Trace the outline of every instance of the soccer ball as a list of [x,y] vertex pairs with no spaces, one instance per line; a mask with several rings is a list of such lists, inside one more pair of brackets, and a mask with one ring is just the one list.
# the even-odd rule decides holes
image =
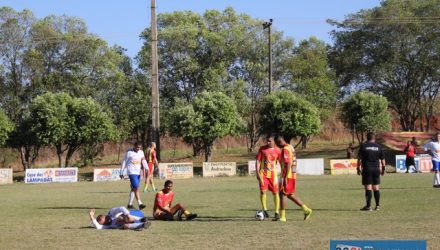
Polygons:
[[265,218],[263,211],[258,210],[257,212],[256,210],[255,219],[259,221],[263,221]]

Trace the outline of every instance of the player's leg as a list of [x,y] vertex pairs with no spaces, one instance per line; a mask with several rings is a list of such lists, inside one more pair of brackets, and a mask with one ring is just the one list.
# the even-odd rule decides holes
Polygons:
[[366,205],[362,208],[360,209],[363,211],[369,211],[373,210],[371,209],[372,189],[372,187],[373,177],[371,173],[368,168],[363,168],[362,171],[362,185],[364,185],[365,195]]
[[278,186],[278,182],[276,174],[274,174],[273,173],[272,178],[268,179],[269,180],[268,185],[268,189],[272,192],[273,196],[274,206],[275,213],[274,217],[274,221],[278,221],[280,218],[279,209],[280,203],[280,199]]
[[282,188],[279,193],[280,201],[280,221],[285,222],[286,222],[285,209],[286,209],[285,194],[284,195]]
[[[146,207],[142,202],[140,198],[139,188],[140,184],[140,175],[129,175],[130,180],[131,184],[132,192],[133,192],[138,203],[140,211]],[[133,202],[133,201],[130,196],[130,202],[129,200],[128,208],[133,208],[132,204]]]
[[404,173],[409,173],[410,164],[410,160],[409,157],[406,157],[405,164],[406,168],[406,172]]
[[181,220],[183,214],[186,218],[186,220],[192,220],[196,218],[197,216],[197,214],[192,213],[188,210],[184,208],[184,206],[178,203],[170,209],[170,213],[174,215],[177,213],[179,221],[180,220]]
[[260,194],[260,200],[265,218],[268,218],[269,216],[269,215],[267,211],[267,203],[266,192],[268,188],[268,182],[267,178],[263,175],[262,175],[259,182]]
[[375,201],[376,206],[375,209],[376,210],[380,210],[380,187],[379,189],[380,181],[380,170],[378,169],[375,171],[373,171],[372,176],[372,188]]
[[434,174],[433,187],[436,188],[440,188],[440,162],[432,160]]

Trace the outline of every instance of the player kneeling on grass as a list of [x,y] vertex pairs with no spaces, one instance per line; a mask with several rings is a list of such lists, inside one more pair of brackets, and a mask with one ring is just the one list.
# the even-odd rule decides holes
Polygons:
[[142,212],[134,209],[130,210],[126,208],[121,206],[122,207],[115,207],[109,210],[108,215],[98,215],[95,220],[95,209],[91,209],[89,212],[90,219],[94,228],[98,229],[129,229],[140,230],[149,227],[151,223],[144,217]]
[[174,220],[174,217],[177,213],[177,220],[181,220],[183,215],[186,217],[186,220],[192,220],[196,218],[197,214],[191,213],[187,210],[180,204],[176,204],[175,206],[171,207],[174,195],[172,191],[173,186],[173,182],[171,180],[167,180],[164,185],[164,187],[161,191],[156,194],[153,211],[153,217],[158,220]]
[[312,213],[312,209],[308,208],[295,194],[296,178],[296,163],[295,150],[290,144],[286,143],[282,136],[277,136],[275,141],[277,145],[281,150],[281,158],[280,160],[282,176],[281,175],[280,190],[280,221],[284,222],[286,221],[285,212],[285,206],[286,208],[285,200],[285,196],[303,209],[304,213],[304,220],[308,219]]

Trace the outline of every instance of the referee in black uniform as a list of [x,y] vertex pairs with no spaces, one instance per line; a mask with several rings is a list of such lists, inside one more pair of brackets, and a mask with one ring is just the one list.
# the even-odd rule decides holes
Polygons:
[[362,175],[362,184],[365,188],[366,206],[365,206],[359,210],[366,211],[372,211],[371,204],[372,195],[374,194],[375,201],[376,205],[375,210],[380,210],[380,193],[379,189],[380,179],[380,175],[384,175],[385,171],[385,162],[382,147],[375,142],[375,134],[372,132],[367,133],[367,134],[367,142],[363,143],[360,147],[358,155],[357,167],[357,171],[358,175]]

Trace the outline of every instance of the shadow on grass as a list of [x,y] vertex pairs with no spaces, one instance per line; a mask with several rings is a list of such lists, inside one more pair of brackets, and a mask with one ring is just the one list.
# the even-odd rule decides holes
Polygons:
[[254,221],[256,220],[252,217],[247,217],[249,216],[244,217],[234,216],[198,216],[196,220],[196,221],[201,222],[206,222],[221,221],[219,222],[226,221]]
[[59,210],[57,209],[62,210],[68,210],[73,209],[71,210],[78,209],[82,209],[80,210],[87,209],[106,209],[108,208],[96,207],[67,207],[63,206],[65,207],[42,207],[38,209],[45,209],[43,210],[47,209],[50,210],[48,209]]
[[90,193],[99,193],[110,194],[123,193],[124,194],[128,192],[116,192],[112,191],[114,192],[108,191],[103,191],[101,192],[87,192]]

